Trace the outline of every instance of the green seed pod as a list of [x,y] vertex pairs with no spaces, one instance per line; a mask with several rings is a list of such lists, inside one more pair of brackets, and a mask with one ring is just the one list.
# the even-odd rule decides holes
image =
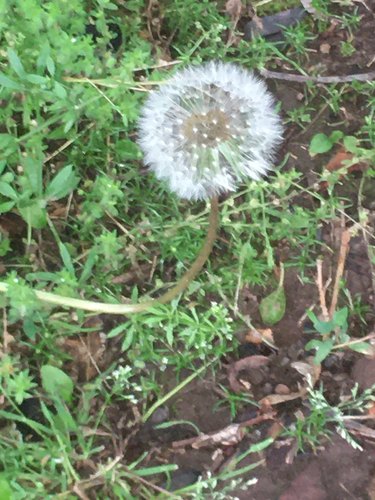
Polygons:
[[283,317],[285,313],[286,307],[286,299],[284,289],[283,287],[278,287],[276,290],[262,300],[259,306],[259,309],[262,320],[265,324],[273,325],[279,322]]
[[286,308],[286,299],[285,292],[283,287],[284,275],[284,269],[281,264],[280,275],[280,279],[279,284],[277,289],[262,300],[259,306],[259,310],[262,320],[265,324],[272,325],[276,324],[282,319],[285,314]]

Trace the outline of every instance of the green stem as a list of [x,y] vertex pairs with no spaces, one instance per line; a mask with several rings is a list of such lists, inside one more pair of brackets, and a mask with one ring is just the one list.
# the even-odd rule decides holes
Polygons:
[[[61,296],[53,293],[36,290],[35,295],[40,300],[51,304],[99,313],[114,314],[130,314],[144,311],[158,304],[164,304],[171,301],[183,292],[197,275],[203,267],[211,252],[216,238],[219,224],[219,207],[217,197],[211,199],[211,207],[208,231],[203,245],[196,259],[186,273],[182,276],[174,287],[157,298],[134,304],[110,304]],[[8,284],[0,281],[0,292],[6,293],[8,289]]]

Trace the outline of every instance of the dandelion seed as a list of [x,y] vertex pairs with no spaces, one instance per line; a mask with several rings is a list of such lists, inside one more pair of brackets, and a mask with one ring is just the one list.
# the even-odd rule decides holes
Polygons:
[[251,72],[231,63],[211,62],[200,66],[193,66],[177,72],[168,83],[150,94],[144,106],[139,124],[139,142],[145,157],[145,161],[158,178],[166,181],[172,191],[182,198],[191,199],[207,199],[222,192],[235,190],[240,182],[248,178],[258,180],[272,167],[273,153],[282,140],[282,128],[281,121],[273,106],[273,98],[267,90],[266,85]]

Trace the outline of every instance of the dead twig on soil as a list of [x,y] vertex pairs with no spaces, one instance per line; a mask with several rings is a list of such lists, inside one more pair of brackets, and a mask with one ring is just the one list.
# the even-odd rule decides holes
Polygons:
[[332,318],[337,306],[338,297],[340,285],[340,281],[343,275],[347,253],[348,253],[351,236],[351,229],[344,229],[341,236],[341,242],[339,254],[339,258],[336,273],[333,291],[331,303],[329,311],[329,317]]
[[326,297],[325,297],[328,285],[330,283],[330,279],[324,286],[323,283],[322,267],[323,261],[320,259],[318,259],[316,264],[317,268],[317,276],[316,283],[318,288],[320,305],[324,321],[328,321],[329,317],[329,314],[328,309],[326,303]]
[[346,419],[345,420],[345,426],[351,434],[358,435],[363,437],[367,437],[373,439],[375,439],[375,430],[357,422],[352,420]]
[[13,338],[9,335],[7,325],[8,325],[7,318],[6,308],[4,306],[3,311],[3,336],[2,353],[0,350],[0,355],[6,354],[8,351],[8,347],[11,342]]
[[311,82],[320,83],[343,83],[355,81],[371,81],[375,79],[375,71],[370,72],[361,74],[354,74],[339,76],[310,76],[300,75],[292,73],[285,73],[267,70],[265,67],[259,70],[261,75],[265,78],[271,79],[275,79],[298,82],[301,83]]
[[276,414],[272,411],[237,424],[231,424],[224,428],[216,432],[208,434],[203,433],[198,436],[191,438],[173,442],[172,444],[172,448],[179,448],[189,446],[191,446],[196,449],[207,446],[207,447],[215,445],[230,446],[238,443],[243,439],[244,435],[243,429],[252,426],[256,425],[266,420],[274,420]]
[[363,239],[366,245],[366,249],[370,270],[371,277],[372,291],[373,296],[372,301],[375,308],[375,265],[372,263],[375,263],[375,251],[373,247],[370,243],[370,239],[368,236],[368,232],[365,228],[368,224],[368,211],[364,208],[362,203],[363,197],[363,189],[365,180],[365,176],[362,176],[359,187],[358,192],[357,210],[359,216],[359,220],[362,221],[361,227]]

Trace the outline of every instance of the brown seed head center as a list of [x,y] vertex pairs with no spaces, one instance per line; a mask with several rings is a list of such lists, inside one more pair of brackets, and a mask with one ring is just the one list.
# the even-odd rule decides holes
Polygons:
[[219,109],[213,109],[204,114],[199,114],[195,113],[190,115],[184,122],[181,127],[181,131],[187,141],[197,146],[201,146],[214,147],[219,143],[230,138],[230,131],[229,120],[227,114]]

